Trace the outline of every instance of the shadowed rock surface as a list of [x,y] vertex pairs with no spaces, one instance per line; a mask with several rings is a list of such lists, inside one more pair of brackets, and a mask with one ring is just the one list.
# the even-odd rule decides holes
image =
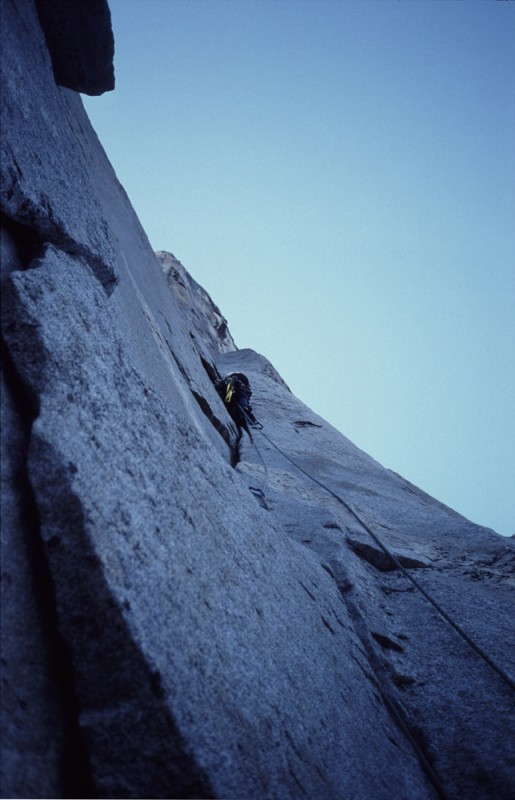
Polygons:
[[[2,797],[107,797],[332,798],[339,799],[512,798],[515,781],[513,750],[514,706],[513,541],[471,523],[373,460],[298,400],[263,355],[236,348],[219,308],[170,253],[154,254],[74,91],[57,86],[56,58],[71,75],[78,69],[66,46],[53,45],[31,0],[1,0],[2,22],[2,494]],[[254,412],[265,428],[241,439],[213,385],[218,375],[243,370],[252,381]],[[109,19],[101,2],[89,22],[98,26],[100,54],[79,53],[92,87],[108,89]],[[409,573],[472,638],[479,654],[447,623],[408,578]],[[73,42],[83,24],[74,2],[60,12]],[[349,508],[379,537],[387,553],[357,520]],[[501,676],[480,656],[482,651],[498,666]]]
[[56,83],[60,86],[90,95],[99,95],[114,88],[114,40],[111,28],[110,13],[106,0],[36,0],[36,6],[49,51]]

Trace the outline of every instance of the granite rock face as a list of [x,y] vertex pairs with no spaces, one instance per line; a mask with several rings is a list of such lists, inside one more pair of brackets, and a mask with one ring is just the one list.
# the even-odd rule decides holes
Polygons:
[[[154,254],[73,90],[60,87],[50,33],[42,28],[41,1],[1,0],[4,37],[2,52],[2,554],[2,797],[164,797],[392,799],[512,797],[515,778],[513,755],[513,542],[467,521],[370,458],[297,400],[265,357],[236,348],[220,310],[170,253]],[[241,437],[213,386],[219,374],[243,370],[251,379],[255,412],[264,429]],[[109,44],[96,55],[85,47],[80,56],[93,87],[104,88]],[[461,626],[477,650],[450,626],[409,579],[409,574]],[[70,41],[80,34],[81,16],[73,2],[60,12]],[[108,15],[93,16],[100,28],[97,42],[110,42]],[[73,75],[78,66],[63,45],[63,69]],[[357,520],[356,514],[387,547],[387,553]]]
[[190,323],[189,335],[194,340],[199,351],[204,353],[206,359],[211,360],[221,353],[233,351],[237,349],[228,328],[227,321],[209,295],[189,274],[180,261],[170,253],[159,250],[156,255],[166,277],[168,285],[178,302],[185,317]]
[[[375,684],[384,701],[429,761],[433,780],[444,798],[510,798],[515,784],[515,762],[513,754],[515,645],[513,607],[515,584],[515,549],[513,541],[473,524],[369,457],[292,395],[263,357],[247,349],[218,356],[217,365],[221,371],[245,371],[254,389],[254,412],[265,428],[253,433],[254,444],[244,435],[237,472],[264,495],[269,512],[291,538],[316,554],[339,590],[367,657]],[[442,608],[477,647],[479,654],[436,610]],[[374,533],[389,555],[370,536],[354,514]],[[482,652],[499,667],[500,675],[481,657]],[[435,600],[436,609],[423,593]],[[345,500],[346,508],[334,495]]]

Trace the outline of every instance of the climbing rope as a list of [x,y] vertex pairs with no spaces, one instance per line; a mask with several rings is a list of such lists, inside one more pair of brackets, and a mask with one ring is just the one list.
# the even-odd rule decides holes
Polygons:
[[[437,612],[511,689],[515,689],[515,683],[468,635],[447,613],[440,605],[412,576],[350,505],[324,483],[313,476],[298,464],[273,441],[263,430],[263,425],[253,426],[259,429],[262,436],[273,447],[300,472],[337,500],[364,529],[380,548],[432,606]],[[401,707],[388,694],[379,680],[377,688],[387,709],[410,743],[423,769],[434,788],[439,800],[449,800],[439,776],[411,731]],[[264,465],[267,479],[268,473],[265,461],[258,445],[250,438]],[[248,422],[252,423],[244,408],[241,408]]]
[[262,488],[258,488],[250,486],[250,490],[259,497],[261,504],[266,508],[268,508],[265,497],[265,491],[268,481],[268,468],[261,452],[254,439],[250,439],[255,449],[262,464],[264,473],[263,482]]
[[[413,734],[405,718],[403,711],[398,705],[393,698],[390,697],[378,677],[375,685],[382,699],[385,706],[395,722],[411,745],[419,761],[424,772],[435,790],[438,800],[449,800],[448,796],[445,791],[439,776]],[[273,442],[263,431],[261,424],[260,431],[265,439],[299,470],[312,480],[319,484],[323,488],[333,494],[324,484],[315,479],[298,465]],[[259,454],[266,470],[266,474],[268,477],[268,472],[265,461],[257,444],[254,441],[254,447]],[[371,658],[373,663],[374,655],[369,653],[369,658]],[[366,643],[364,644],[368,652]]]
[[397,558],[383,543],[374,531],[367,525],[350,505],[324,483],[313,476],[294,461],[261,429],[260,433],[269,443],[273,447],[299,471],[309,479],[327,492],[343,506],[350,514],[364,529],[385,554],[391,559],[402,573],[426,599],[446,622],[451,626],[489,667],[502,679],[505,684],[515,691],[515,681],[484,652],[481,647],[474,642],[458,623],[454,621],[451,617],[420,583],[416,580]]

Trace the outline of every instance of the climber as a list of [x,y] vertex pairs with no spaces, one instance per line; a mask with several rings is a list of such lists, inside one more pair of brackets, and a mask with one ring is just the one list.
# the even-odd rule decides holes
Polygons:
[[249,420],[254,427],[261,427],[254,415],[250,403],[250,398],[252,393],[248,379],[244,373],[233,373],[218,381],[216,387],[227,408],[228,412],[239,427],[245,429],[251,439],[252,439],[248,426]]

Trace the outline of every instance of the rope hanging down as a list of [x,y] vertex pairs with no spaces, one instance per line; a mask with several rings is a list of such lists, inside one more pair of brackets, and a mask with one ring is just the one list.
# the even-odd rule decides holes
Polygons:
[[515,681],[484,652],[459,625],[450,616],[434,598],[421,585],[389,550],[372,530],[360,517],[352,507],[335,492],[322,482],[313,476],[294,461],[260,429],[261,435],[285,458],[298,470],[336,499],[364,529],[387,556],[394,562],[396,566],[434,608],[438,613],[465,641],[503,681],[510,688],[515,692]]

